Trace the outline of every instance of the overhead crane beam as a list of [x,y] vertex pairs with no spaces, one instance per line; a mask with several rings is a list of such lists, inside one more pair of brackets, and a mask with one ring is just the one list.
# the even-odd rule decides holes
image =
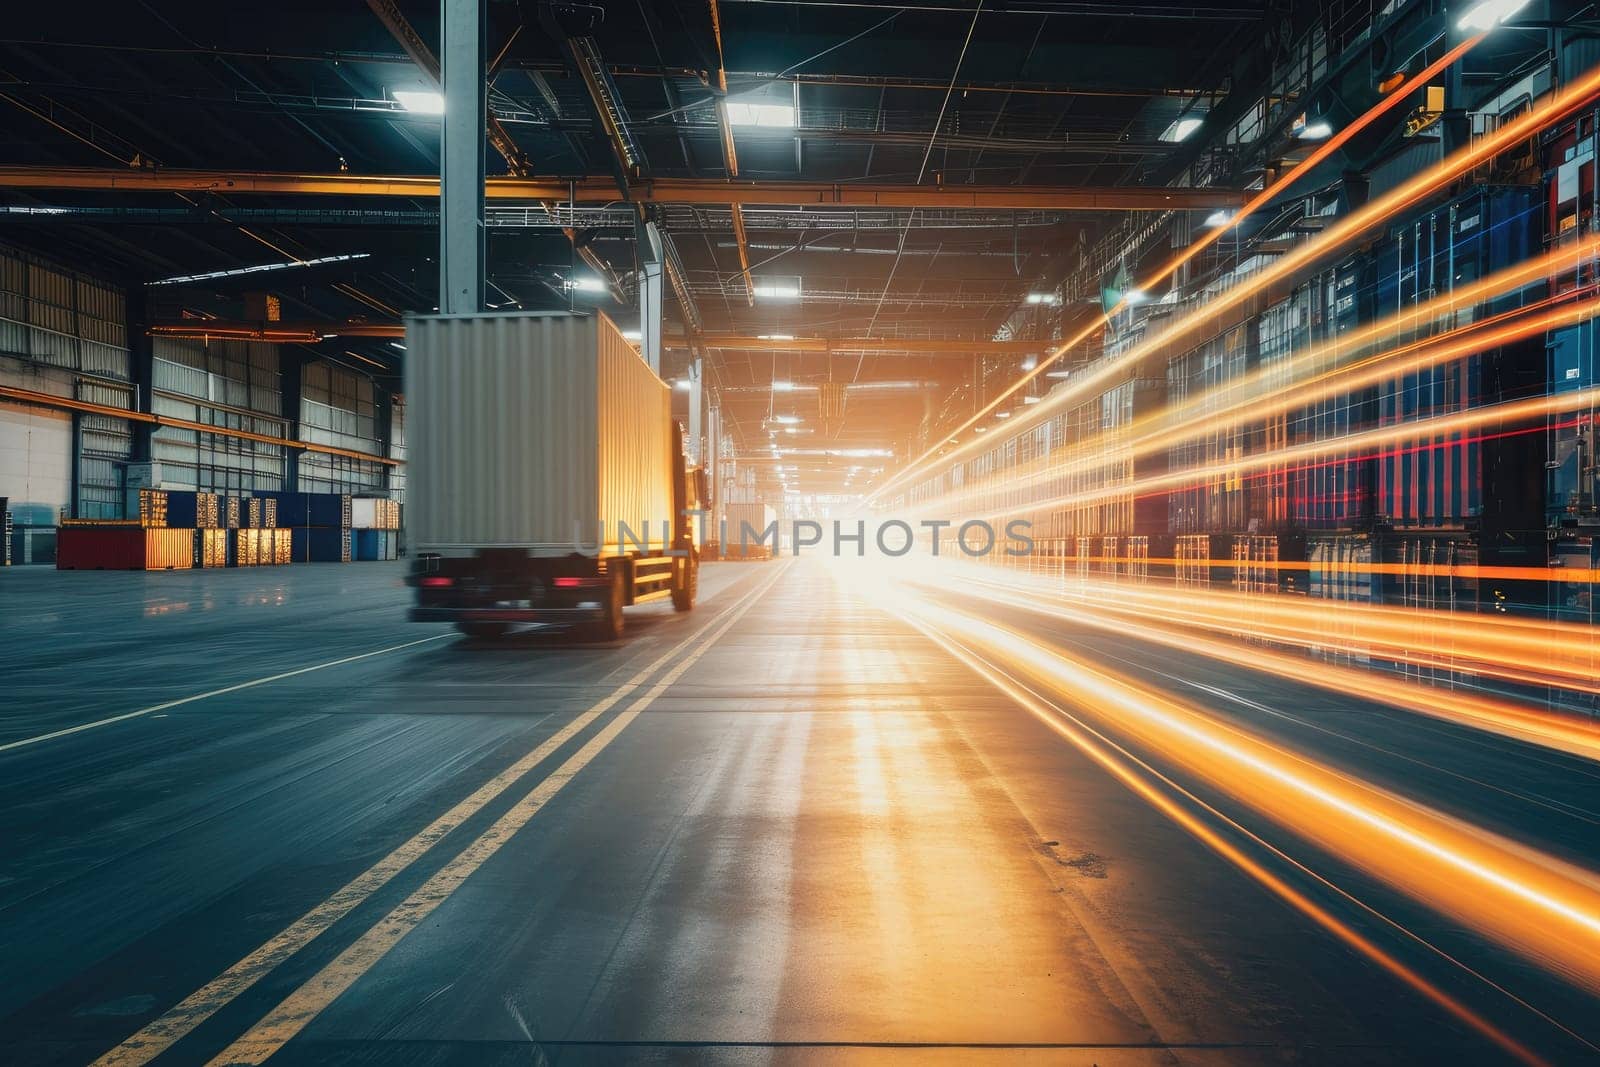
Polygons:
[[[738,181],[702,178],[653,178],[630,183],[630,198],[641,203],[671,204],[905,208],[1127,211],[1209,210],[1238,207],[1247,194],[1231,189],[1150,187],[956,186],[788,181]],[[162,168],[121,168],[0,165],[0,188],[134,192],[211,192],[230,195],[311,195],[419,198],[438,197],[439,179],[431,176],[366,176],[343,173],[298,173]],[[580,179],[495,177],[487,178],[485,196],[492,200],[569,201],[585,204],[612,203],[619,198],[614,180],[607,178]]]
[[[978,355],[1035,354],[1049,349],[1053,342],[1046,340],[1014,340],[994,341],[949,339],[853,338],[798,337],[793,338],[726,335],[704,335],[693,340],[705,349],[818,353],[900,353],[914,355],[974,354]],[[256,322],[232,320],[184,320],[150,325],[147,331],[152,336],[223,339],[312,344],[329,337],[394,339],[404,338],[404,325],[397,323],[347,322]],[[677,350],[688,349],[690,340],[677,334],[663,339],[666,347]]]

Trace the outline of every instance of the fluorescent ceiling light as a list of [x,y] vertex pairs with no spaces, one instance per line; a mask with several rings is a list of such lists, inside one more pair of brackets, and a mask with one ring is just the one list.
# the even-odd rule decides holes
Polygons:
[[978,426],[974,428],[976,433],[983,433],[987,432],[987,427]]
[[679,379],[674,382],[676,388],[680,391],[690,391],[692,388],[692,382],[687,379]]
[[1028,304],[1039,305],[1055,305],[1059,303],[1059,297],[1056,293],[1036,292],[1030,292],[1025,299]]
[[369,258],[369,253],[334,255],[308,259],[270,263],[190,275],[176,276],[149,282],[149,286],[177,285],[289,269],[312,267],[328,264]]
[[1165,129],[1158,140],[1169,143],[1175,143],[1182,142],[1202,126],[1204,122],[1204,117],[1186,116],[1176,120]]
[[623,330],[622,335],[626,340],[633,341],[638,341],[642,339],[642,331],[635,329],[630,330]]
[[441,115],[444,111],[444,99],[440,93],[431,91],[394,91],[392,95],[397,102],[408,111],[421,114]]
[[787,300],[796,299],[800,297],[800,290],[797,285],[779,284],[755,284],[752,289],[753,295],[759,298]]
[[1039,396],[1030,396],[1023,397],[1023,403],[1026,405],[1030,405],[1039,403],[1041,399]]
[[1331,136],[1333,132],[1331,125],[1326,120],[1319,120],[1308,123],[1300,129],[1297,135],[1300,140],[1312,141],[1323,140]]
[[1054,370],[1045,372],[1045,377],[1055,379],[1065,379],[1070,377],[1071,371],[1062,369],[1064,370]]
[[996,417],[1000,419],[1006,419],[1012,416],[1010,411],[1006,411],[1004,412],[997,412]]
[[1505,22],[1527,5],[1528,0],[1485,0],[1466,12],[1458,22],[1458,28],[1464,30],[1487,31]]
[[795,336],[791,334],[760,334],[757,339],[763,340],[780,341],[791,341],[795,340]]
[[1219,228],[1229,225],[1234,219],[1234,213],[1226,210],[1217,210],[1208,216],[1204,221],[1203,225],[1209,229]]
[[777,423],[785,425],[797,425],[802,421],[798,416],[788,415],[779,415],[774,417]]
[[796,114],[794,106],[789,104],[758,103],[736,100],[728,100],[724,104],[728,122],[732,126],[794,129],[796,123]]
[[592,276],[583,276],[568,280],[567,288],[587,292],[608,292],[608,287],[604,281]]
[[394,347],[402,351],[406,351],[406,345],[396,341],[392,341],[388,343],[393,347]]
[[771,383],[772,392],[791,392],[795,390],[795,386],[793,382],[776,380]]
[[1037,364],[1037,359],[1031,356],[1024,359],[1021,365],[1021,369],[1025,371],[1030,371],[1036,368]]

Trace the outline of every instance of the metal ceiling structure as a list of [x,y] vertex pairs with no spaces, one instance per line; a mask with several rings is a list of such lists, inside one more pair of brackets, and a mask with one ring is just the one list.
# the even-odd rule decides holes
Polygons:
[[[942,405],[976,402],[987,372],[1027,360],[1078,313],[1057,295],[1094,246],[1146,223],[1230,209],[1242,196],[1230,182],[1188,188],[1179,180],[1196,149],[1171,135],[1178,118],[1207,115],[1265,80],[1271,42],[1320,6],[1279,0],[1110,4],[1055,0],[791,0],[613,0],[585,3],[487,0],[486,301],[502,308],[600,307],[625,324],[637,316],[638,222],[652,220],[662,236],[668,326],[666,376],[681,375],[697,353],[741,449],[763,442],[763,421],[817,399],[774,392],[772,384],[934,383],[929,402],[908,403],[893,390],[857,390],[825,434],[842,445],[906,453]],[[0,38],[0,237],[126,280],[131,287],[174,277],[211,277],[150,289],[151,320],[169,330],[267,330],[244,320],[245,294],[269,290],[280,297],[285,320],[272,336],[314,347],[337,340],[398,377],[404,355],[390,342],[404,313],[437,307],[440,122],[427,100],[440,86],[439,4],[392,0],[333,6],[290,0],[259,18],[188,0],[144,0],[105,8],[92,25],[48,4],[10,13]],[[319,264],[275,273],[272,264],[314,260]],[[598,275],[598,292],[572,288]]]

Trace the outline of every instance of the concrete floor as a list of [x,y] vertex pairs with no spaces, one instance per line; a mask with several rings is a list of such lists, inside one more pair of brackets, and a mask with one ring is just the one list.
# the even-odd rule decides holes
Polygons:
[[[925,637],[855,596],[819,562],[708,565],[697,611],[630,610],[628,639],[607,647],[574,644],[555,632],[482,643],[404,620],[403,563],[149,574],[0,571],[0,946],[0,1042],[6,1063],[161,1062],[387,1063],[810,1062],[1169,1064],[1503,1062],[1474,1035],[1245,877]],[[1296,712],[1282,718],[1219,699],[1215,710],[1564,855],[1594,862],[1597,776],[1584,764],[1181,655],[1018,618],[1044,641],[1088,651],[1176,690],[1193,681]],[[1309,890],[1539,1052],[1566,1060],[1583,1047],[1375,915],[1395,920],[1596,1039],[1582,996],[1321,857],[1316,867],[1374,913],[1321,886]]]

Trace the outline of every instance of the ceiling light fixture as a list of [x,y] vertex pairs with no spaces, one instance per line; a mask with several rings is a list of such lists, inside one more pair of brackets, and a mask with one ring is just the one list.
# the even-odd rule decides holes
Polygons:
[[793,129],[796,124],[796,109],[792,104],[759,103],[737,100],[730,100],[723,103],[730,126]]
[[444,111],[444,99],[441,93],[430,91],[394,91],[392,95],[396,101],[407,111],[420,114],[442,115]]
[[1186,116],[1175,120],[1165,129],[1159,137],[1160,141],[1168,143],[1178,143],[1183,141],[1199,129],[1204,123],[1204,117]]
[[757,298],[773,300],[791,300],[798,299],[801,291],[797,285],[779,284],[757,284],[752,287],[752,294]]
[[1458,29],[1485,32],[1505,22],[1527,5],[1528,0],[1485,0],[1466,12],[1457,23]]

